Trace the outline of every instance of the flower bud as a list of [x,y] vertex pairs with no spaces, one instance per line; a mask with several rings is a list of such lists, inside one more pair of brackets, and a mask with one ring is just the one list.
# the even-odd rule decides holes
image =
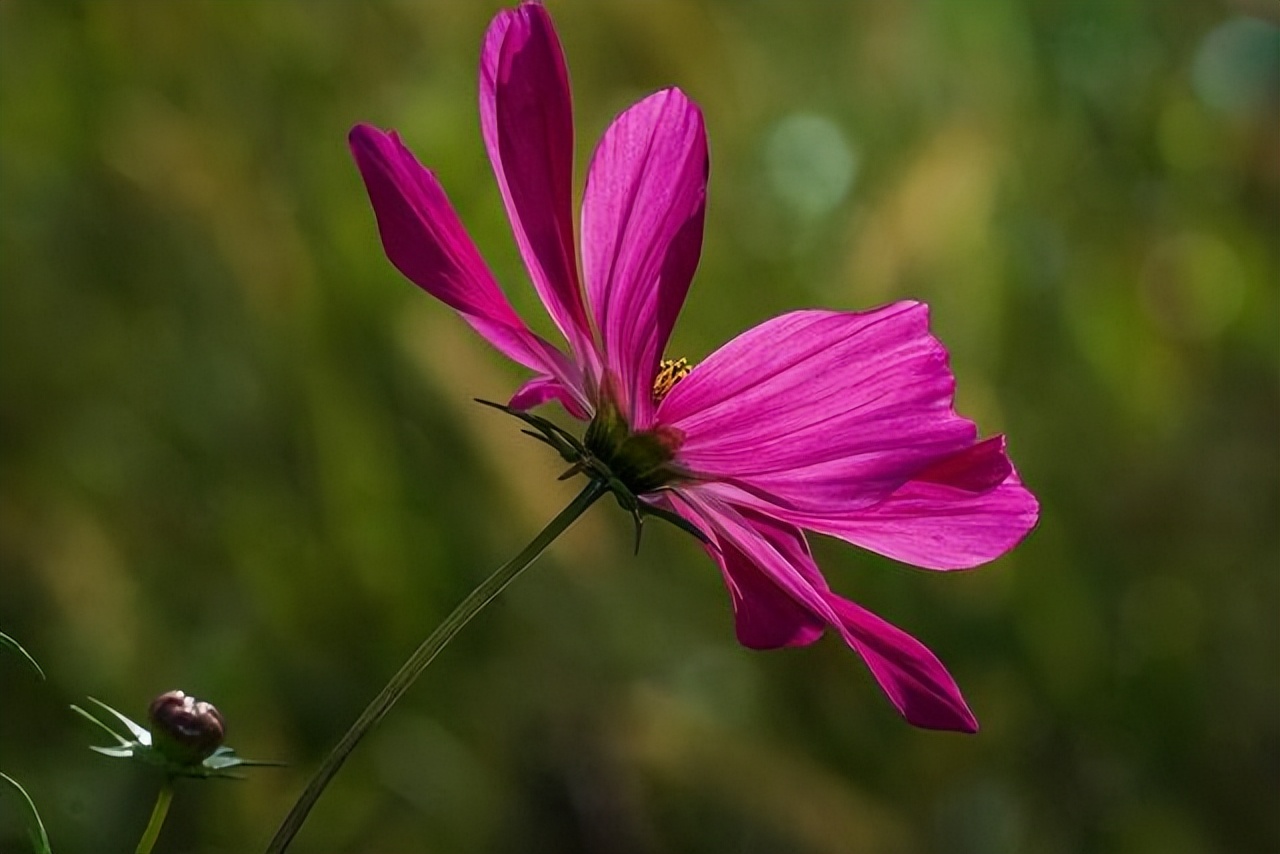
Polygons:
[[148,710],[154,747],[171,761],[184,765],[194,765],[200,763],[222,744],[225,736],[225,722],[220,712],[211,704],[186,695],[181,691],[169,691],[153,700]]

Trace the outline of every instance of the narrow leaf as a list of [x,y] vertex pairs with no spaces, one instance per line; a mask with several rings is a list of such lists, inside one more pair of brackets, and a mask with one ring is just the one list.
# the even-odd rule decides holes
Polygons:
[[44,672],[32,656],[19,644],[14,639],[0,631],[0,646],[7,647],[15,652],[29,664],[42,679],[46,679]]
[[23,787],[12,778],[0,771],[0,780],[4,781],[17,791],[26,809],[27,829],[33,848],[38,854],[51,854],[51,848],[47,833],[33,801]]
[[76,705],[72,704],[70,708],[75,712],[100,728],[111,737],[116,740],[121,748],[130,747],[131,743],[86,710]]
[[103,755],[115,758],[133,758],[135,755],[135,751],[132,745],[119,747],[103,747],[91,745],[88,748]]
[[108,705],[92,697],[87,698],[114,716],[124,724],[134,736],[136,740],[145,745],[150,745],[151,741],[151,737],[149,731]]

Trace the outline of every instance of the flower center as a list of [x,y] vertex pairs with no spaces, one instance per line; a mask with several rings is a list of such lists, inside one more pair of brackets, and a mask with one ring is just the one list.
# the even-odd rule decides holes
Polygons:
[[652,391],[654,404],[660,403],[675,385],[679,381],[689,374],[692,368],[685,357],[675,360],[664,359],[660,362],[659,371],[654,381]]
[[682,439],[677,430],[660,427],[650,431],[634,432],[611,402],[599,408],[584,437],[584,444],[588,452],[605,465],[611,473],[635,495],[645,494],[679,479],[680,475],[669,466]]

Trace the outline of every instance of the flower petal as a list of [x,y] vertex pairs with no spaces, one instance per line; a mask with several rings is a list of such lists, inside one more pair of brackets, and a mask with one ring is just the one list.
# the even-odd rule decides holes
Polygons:
[[[744,603],[758,610],[747,615],[748,620],[759,616],[763,621],[746,627],[748,636],[758,640],[803,637],[812,631],[813,622],[774,598],[775,593],[781,594],[821,624],[835,624],[839,618],[823,599],[827,586],[798,530],[747,509],[734,507],[724,502],[711,492],[695,486],[673,489],[669,494],[675,510],[709,536],[719,553],[712,549],[713,558],[720,563],[735,603],[735,614],[740,606],[739,600],[768,590],[758,582],[768,582],[775,589],[764,594],[770,598]],[[746,566],[752,567],[759,578],[748,579],[745,587],[739,583],[740,571]],[[744,645],[765,649],[769,644],[756,645],[743,640]],[[789,619],[796,624],[786,625]]]
[[583,401],[578,400],[574,392],[552,376],[542,375],[529,380],[511,397],[508,404],[511,408],[526,411],[551,400],[557,400],[573,417],[588,421],[591,416]]
[[653,419],[652,385],[661,356],[697,265],[701,247],[708,165],[706,138],[701,112],[679,89],[668,89],[649,96],[620,115],[605,133],[593,155],[588,174],[582,212],[583,265],[590,307],[601,335],[607,371],[614,378],[620,410],[634,429],[646,429]]
[[[675,492],[676,507],[703,530],[712,533],[725,556],[738,555],[804,609],[838,629],[846,643],[863,657],[876,681],[905,720],[919,727],[976,732],[977,724],[952,677],[934,655],[918,641],[881,618],[829,591],[807,548],[795,545],[804,539],[786,524],[767,521],[758,513],[726,504],[713,494],[695,486]],[[771,613],[784,613],[770,601]],[[775,638],[787,635],[775,628]]]
[[[842,539],[900,561],[924,568],[943,570],[968,569],[998,558],[1019,543],[1037,523],[1039,510],[1036,498],[1024,487],[1005,456],[1003,437],[993,437],[930,469],[903,485],[882,503],[844,516],[816,516],[778,512],[791,523]],[[1004,463],[1005,479],[994,486],[982,486],[982,479],[1001,469],[990,453],[994,448]]]
[[581,361],[594,360],[594,348],[577,273],[572,212],[573,126],[568,76],[561,48],[549,15],[540,4],[529,3],[499,13],[488,28],[482,51],[480,85],[481,122],[484,139],[518,245],[538,294]]
[[922,728],[960,731],[974,734],[978,729],[978,724],[954,680],[936,656],[915,638],[869,611],[834,594],[828,594],[827,601],[839,616],[842,636],[863,657],[874,677],[895,707],[909,723]]
[[407,278],[460,313],[475,330],[507,357],[536,371],[554,375],[570,388],[582,388],[580,372],[558,349],[528,329],[504,297],[454,211],[436,177],[413,157],[394,132],[387,133],[367,125],[356,125],[349,134],[350,147],[367,188],[387,257]]
[[657,421],[684,436],[675,461],[696,477],[730,482],[797,513],[843,514],[879,503],[922,469],[973,444],[977,428],[952,410],[954,382],[943,346],[929,334],[927,308],[920,303],[902,302],[865,312],[798,311],[774,318],[740,335],[707,358],[673,388],[657,410]]
[[[720,569],[732,601],[737,639],[744,646],[755,650],[808,645],[823,635],[827,623],[784,591],[758,568],[757,564],[732,541],[706,528],[697,513],[691,511],[688,504],[677,497],[672,503],[674,509],[699,527],[712,541],[704,547]],[[815,577],[810,579],[825,590],[825,583],[818,574],[803,534],[796,528],[754,513],[750,524],[758,535],[768,541],[778,553],[789,559],[790,565],[811,567]]]
[[1005,482],[1015,471],[1007,455],[1004,435],[997,435],[977,443],[952,456],[939,461],[915,476],[915,480],[948,486],[970,493],[984,493]]

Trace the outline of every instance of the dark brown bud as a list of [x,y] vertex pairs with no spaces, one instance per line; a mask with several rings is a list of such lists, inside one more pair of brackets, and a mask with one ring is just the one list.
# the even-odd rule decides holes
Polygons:
[[154,746],[170,760],[185,765],[199,764],[224,742],[225,722],[219,711],[211,704],[186,695],[181,691],[171,691],[157,697],[150,705],[148,712]]

